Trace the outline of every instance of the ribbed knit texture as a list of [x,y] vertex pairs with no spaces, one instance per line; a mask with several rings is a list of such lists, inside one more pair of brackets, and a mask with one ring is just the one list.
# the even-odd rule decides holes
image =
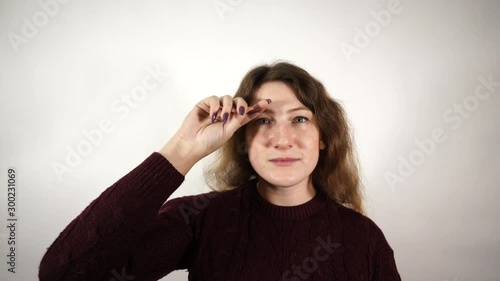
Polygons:
[[315,197],[303,204],[291,207],[276,206],[265,200],[258,192],[254,180],[235,190],[224,192],[214,192],[172,199],[163,204],[185,179],[163,156],[155,152],[137,167],[106,190],[69,224],[50,247],[41,261],[39,275],[41,281],[72,280],[114,281],[123,280],[157,280],[174,270],[186,268],[189,272],[189,280],[252,280],[344,280],[355,281],[368,280],[386,281],[401,280],[396,267],[392,250],[380,229],[369,219],[328,199],[319,189]]

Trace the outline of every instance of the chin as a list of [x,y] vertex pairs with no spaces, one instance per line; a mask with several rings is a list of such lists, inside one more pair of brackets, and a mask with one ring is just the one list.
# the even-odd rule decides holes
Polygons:
[[274,177],[270,176],[272,177],[262,177],[263,180],[267,181],[270,185],[284,187],[289,187],[297,185],[303,182],[308,179],[303,178],[289,177],[291,176],[285,177]]

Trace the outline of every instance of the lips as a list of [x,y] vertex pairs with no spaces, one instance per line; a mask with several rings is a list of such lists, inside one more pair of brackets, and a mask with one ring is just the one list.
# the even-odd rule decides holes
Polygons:
[[275,164],[275,165],[282,166],[289,166],[300,160],[298,158],[286,157],[281,157],[279,158],[275,158],[268,160],[271,162]]

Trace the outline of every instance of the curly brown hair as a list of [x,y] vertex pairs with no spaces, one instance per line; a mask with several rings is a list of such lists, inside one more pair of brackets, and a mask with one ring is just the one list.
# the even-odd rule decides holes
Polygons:
[[[339,102],[329,96],[322,83],[301,68],[288,62],[277,62],[272,64],[261,65],[252,69],[244,76],[234,97],[240,97],[250,104],[255,93],[264,83],[272,81],[281,81],[288,85],[294,92],[299,101],[312,111],[316,118],[322,140],[327,147],[320,151],[318,163],[311,175],[314,186],[324,191],[331,199],[360,213],[364,213],[361,191],[361,182],[359,174],[359,164],[356,156],[353,137],[351,133],[345,111]],[[234,133],[233,137],[216,152],[216,160],[205,169],[205,179],[210,188],[217,191],[224,191],[238,188],[257,176],[248,159],[245,141],[245,125]]]

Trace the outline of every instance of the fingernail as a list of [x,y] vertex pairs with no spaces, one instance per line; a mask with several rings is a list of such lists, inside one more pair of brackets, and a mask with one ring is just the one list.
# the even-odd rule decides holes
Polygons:
[[248,112],[246,113],[249,115],[254,114],[260,111],[259,109],[254,109]]
[[229,113],[228,115],[228,113],[224,113],[222,120],[223,124],[224,123],[227,121]]
[[245,110],[243,106],[240,106],[239,110],[239,114],[242,115],[244,115],[244,112]]
[[211,120],[211,121],[213,124],[217,116],[217,113],[213,113]]
[[273,101],[270,99],[266,99],[266,100],[268,103],[269,104]]

